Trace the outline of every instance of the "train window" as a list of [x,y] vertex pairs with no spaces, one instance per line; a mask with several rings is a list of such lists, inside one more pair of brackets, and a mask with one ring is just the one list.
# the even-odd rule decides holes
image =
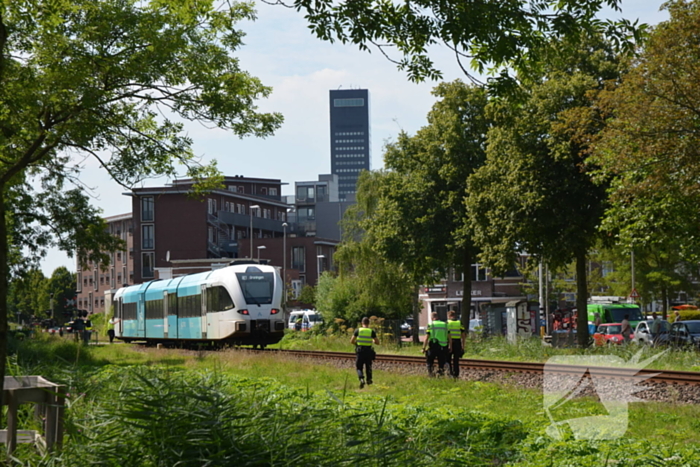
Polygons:
[[259,305],[272,303],[274,287],[274,277],[273,273],[266,273],[260,272],[255,268],[250,268],[259,272],[249,271],[242,273],[236,273],[240,287],[247,304],[255,304]]
[[168,295],[168,314],[171,315],[178,315],[177,300],[177,295],[173,293],[172,293]]
[[232,309],[235,307],[230,294],[223,286],[215,286],[207,290],[207,312],[218,312]]
[[163,307],[164,303],[163,299],[158,299],[156,300],[150,300],[145,302],[146,314],[146,319],[163,319]]
[[137,318],[137,305],[134,301],[133,303],[124,303],[123,306],[123,320],[136,320]]
[[194,317],[198,317],[202,315],[201,306],[201,294],[196,294],[198,295],[181,296],[178,297],[178,316],[181,318]]

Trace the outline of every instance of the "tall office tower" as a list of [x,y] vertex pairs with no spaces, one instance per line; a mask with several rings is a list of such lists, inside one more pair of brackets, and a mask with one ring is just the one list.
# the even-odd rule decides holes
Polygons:
[[370,170],[370,136],[369,113],[369,92],[365,89],[352,89],[348,90],[330,90],[330,97],[331,174],[338,174],[338,193],[340,202],[354,200],[357,179],[361,170]]

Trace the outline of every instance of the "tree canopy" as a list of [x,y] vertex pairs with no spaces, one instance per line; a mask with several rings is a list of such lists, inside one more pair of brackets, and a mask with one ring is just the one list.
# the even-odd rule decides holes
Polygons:
[[[463,297],[471,297],[471,265],[475,261],[477,252],[473,244],[470,226],[470,214],[464,202],[469,192],[468,177],[486,161],[486,137],[491,123],[486,112],[488,100],[484,87],[468,86],[458,80],[450,83],[440,83],[432,92],[438,98],[428,115],[428,123],[413,136],[401,133],[396,142],[387,145],[385,153],[385,166],[405,182],[391,185],[391,191],[384,192],[398,203],[403,198],[408,209],[397,209],[398,224],[409,226],[423,224],[431,226],[423,232],[420,239],[408,238],[420,246],[420,261],[425,261],[429,258],[436,263],[436,268],[445,274],[451,269],[465,273]],[[469,313],[468,307],[462,314],[462,320],[468,325]],[[410,181],[412,196],[404,195]]]
[[[522,74],[536,73],[541,66],[562,56],[561,49],[550,47],[553,42],[566,43],[574,47],[578,36],[605,34],[622,49],[630,51],[645,29],[627,20],[613,21],[600,19],[596,16],[604,6],[619,11],[622,0],[532,0],[513,2],[494,0],[471,2],[460,0],[416,0],[408,2],[395,2],[383,0],[293,0],[293,7],[304,13],[312,32],[322,40],[355,44],[362,50],[377,50],[391,60],[414,81],[441,78],[441,73],[430,55],[431,47],[437,44],[450,48],[466,75],[471,76],[470,69],[482,73],[489,71],[497,75],[500,81],[508,81],[508,67]],[[284,0],[264,0],[268,3],[285,4]]]
[[[7,284],[10,253],[24,244],[15,243],[36,238],[27,233],[37,226],[67,233],[58,243],[63,248],[77,248],[78,258],[84,263],[91,251],[115,250],[119,243],[106,233],[96,211],[90,209],[83,190],[65,190],[66,183],[79,181],[81,165],[78,158],[93,158],[118,182],[128,187],[147,177],[165,176],[176,177],[183,166],[191,177],[217,176],[215,165],[202,166],[191,148],[191,139],[184,134],[182,120],[193,120],[232,131],[238,135],[268,136],[282,123],[281,115],[257,112],[255,100],[269,95],[270,89],[241,69],[233,53],[241,44],[243,33],[235,28],[239,20],[255,18],[250,4],[229,2],[220,5],[196,0],[55,0],[0,0],[0,375],[3,371],[7,320]],[[41,179],[39,193],[31,192],[30,177]],[[50,236],[40,237],[48,245]]]
[[[576,260],[577,308],[585,311],[588,297],[586,277],[588,249],[599,239],[598,230],[606,204],[606,185],[593,181],[588,160],[591,142],[602,129],[604,122],[594,99],[603,88],[606,79],[615,78],[617,57],[604,41],[591,37],[591,46],[587,47],[588,53],[572,55],[570,65],[564,70],[550,70],[539,83],[528,85],[524,101],[501,99],[491,107],[496,117],[496,126],[489,132],[486,164],[471,177],[468,203],[471,210],[476,243],[482,250],[482,258],[498,274],[505,272],[515,263],[518,253],[527,252],[554,269],[562,267],[572,260]],[[579,345],[587,345],[587,319],[585,313],[578,313]],[[589,74],[591,69],[596,69],[594,75]]]
[[630,248],[655,248],[667,251],[675,250],[688,260],[700,260],[700,211],[696,208],[700,202],[700,186],[697,182],[700,176],[700,63],[700,1],[675,0],[665,4],[671,19],[659,24],[652,32],[648,42],[618,88],[608,94],[602,103],[611,115],[594,153],[595,163],[600,164],[602,176],[611,178],[610,207],[606,214],[605,230],[618,236],[620,242]]

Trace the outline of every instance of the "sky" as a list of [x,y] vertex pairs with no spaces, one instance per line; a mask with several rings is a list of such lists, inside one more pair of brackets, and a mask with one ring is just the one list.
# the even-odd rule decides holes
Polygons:
[[[295,181],[316,180],[319,174],[330,173],[329,104],[329,89],[368,89],[370,93],[371,167],[374,171],[383,167],[383,145],[394,140],[402,129],[411,135],[426,124],[426,116],[435,100],[430,92],[437,82],[413,83],[380,53],[359,51],[356,46],[323,42],[312,35],[302,14],[288,8],[257,3],[257,20],[240,22],[239,26],[246,34],[243,47],[236,52],[241,68],[273,88],[272,96],[258,102],[260,112],[282,112],[285,122],[274,135],[265,139],[250,137],[241,139],[227,131],[206,127],[197,123],[188,123],[185,129],[194,142],[194,151],[206,161],[215,160],[224,175],[279,179],[285,184],[282,195],[292,194]],[[123,194],[126,190],[114,182],[91,160],[86,160],[81,180],[90,191],[93,204],[101,209],[105,217],[131,212],[131,199]],[[636,19],[653,25],[668,18],[667,12],[659,12],[662,0],[622,0],[622,13],[606,12],[603,17]],[[443,80],[466,79],[451,53],[444,47],[434,47],[430,55],[443,74]],[[59,250],[51,250],[40,266],[47,277],[59,266],[65,266],[70,271],[76,271],[75,260]],[[148,181],[144,186],[162,186],[166,179]]]

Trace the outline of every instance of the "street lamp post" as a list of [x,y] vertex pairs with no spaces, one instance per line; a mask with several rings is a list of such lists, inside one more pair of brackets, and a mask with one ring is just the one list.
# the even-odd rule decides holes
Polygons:
[[286,243],[287,229],[288,225],[285,221],[282,225],[283,227],[283,273],[282,277],[283,283],[282,282],[283,298],[283,303],[286,303]]
[[257,249],[257,259],[259,263],[260,257],[260,250],[265,249],[266,249],[266,247],[265,245],[261,245],[256,247]]
[[253,205],[249,207],[250,221],[250,233],[249,231],[250,237],[250,257],[252,260],[253,254],[253,210],[256,209],[260,209],[260,205]]

